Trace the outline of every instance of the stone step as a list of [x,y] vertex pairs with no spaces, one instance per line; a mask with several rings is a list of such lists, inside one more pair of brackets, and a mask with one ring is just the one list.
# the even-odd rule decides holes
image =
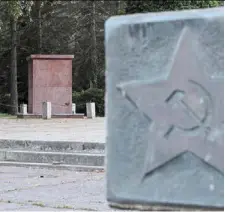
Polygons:
[[31,163],[41,163],[60,164],[65,165],[63,164],[72,165],[93,166],[104,166],[104,161],[105,155],[101,153],[94,153],[96,154],[91,153],[87,153],[69,152],[71,153],[65,152],[51,152],[35,151],[15,150],[5,149],[1,149],[0,152],[0,161],[20,162]]
[[104,167],[102,166],[97,166],[73,165],[61,164],[55,165],[57,164],[43,163],[37,163],[19,162],[1,161],[0,162],[0,166],[7,166],[24,167],[30,167],[45,168],[52,169],[63,170],[80,171],[85,171],[90,172],[95,171],[100,172],[104,171]]
[[[79,119],[83,119],[85,118],[84,114],[54,114],[50,117],[53,118],[68,118]],[[17,118],[30,119],[35,119],[33,118],[40,119],[42,118],[42,115],[28,114],[24,114],[26,115],[19,113],[17,114]]]
[[0,139],[0,149],[24,150],[40,151],[61,152],[74,152],[79,151],[90,152],[94,153],[97,152],[101,152],[103,153],[105,149],[105,144],[103,143],[82,142],[58,141],[39,141],[19,140],[14,140]]

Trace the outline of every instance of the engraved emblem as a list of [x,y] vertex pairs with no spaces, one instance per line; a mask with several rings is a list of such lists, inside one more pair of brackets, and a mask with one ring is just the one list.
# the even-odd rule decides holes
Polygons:
[[204,127],[206,135],[207,136],[208,136],[211,130],[207,125],[211,119],[210,115],[212,112],[213,107],[213,103],[211,98],[210,95],[207,90],[196,82],[192,80],[189,80],[190,86],[192,86],[194,90],[195,89],[201,92],[201,96],[200,96],[196,99],[195,100],[200,107],[202,107],[203,112],[202,115],[199,115],[196,110],[192,109],[192,106],[188,104],[185,100],[185,95],[189,95],[188,93],[182,90],[177,90],[172,92],[170,96],[165,100],[165,103],[167,103],[167,107],[175,108],[179,107],[183,109],[183,113],[185,113],[189,115],[192,120],[193,124],[189,126],[185,126],[185,123],[179,123],[171,124],[166,132],[165,131],[164,137],[168,139],[169,136],[176,128],[181,131],[188,133],[188,132],[197,131]]
[[[195,35],[186,27],[182,31],[172,58],[171,71],[167,79],[155,82],[149,81],[132,81],[119,84],[117,88],[126,99],[148,120],[151,137],[151,141],[149,141],[147,150],[143,176],[143,180],[153,171],[175,157],[185,152],[189,151],[213,166],[219,171],[223,173],[224,168],[223,127],[223,84],[224,76],[216,78],[209,76],[201,66],[202,61],[198,61],[196,48],[200,45]],[[150,154],[150,158],[146,157]]]

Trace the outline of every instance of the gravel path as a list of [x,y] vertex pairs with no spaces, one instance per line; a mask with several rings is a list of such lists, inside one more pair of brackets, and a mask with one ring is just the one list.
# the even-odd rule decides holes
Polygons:
[[104,173],[90,173],[80,172],[64,171],[43,169],[8,167],[1,167],[0,176],[0,210],[18,210],[51,211],[73,210],[86,211],[115,211],[108,207],[105,197],[105,182]]
[[54,141],[68,141],[91,142],[100,142],[105,143],[105,118],[87,119],[53,119],[49,120],[35,119],[24,119],[0,118],[0,139],[23,140],[31,140]]

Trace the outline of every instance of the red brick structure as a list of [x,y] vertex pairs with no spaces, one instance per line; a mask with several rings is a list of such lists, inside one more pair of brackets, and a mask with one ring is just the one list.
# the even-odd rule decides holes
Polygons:
[[65,114],[72,114],[72,59],[75,57],[72,55],[32,55],[27,58],[29,70],[28,71],[28,113],[38,115],[42,114],[42,102],[47,101],[52,103],[52,115]]

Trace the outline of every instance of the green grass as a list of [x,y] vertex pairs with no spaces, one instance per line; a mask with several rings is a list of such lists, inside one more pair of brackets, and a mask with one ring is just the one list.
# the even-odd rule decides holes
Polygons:
[[0,113],[0,118],[15,118],[17,117],[6,113]]
[[40,202],[38,203],[32,203],[32,205],[41,207],[45,207],[46,206],[42,203]]
[[61,206],[58,206],[55,208],[60,209],[72,209],[76,211],[78,210],[79,211],[97,211],[97,210],[89,208],[75,208],[71,206],[65,205]]
[[60,209],[74,209],[72,208],[74,207],[65,205],[63,206],[58,206],[55,208]]

